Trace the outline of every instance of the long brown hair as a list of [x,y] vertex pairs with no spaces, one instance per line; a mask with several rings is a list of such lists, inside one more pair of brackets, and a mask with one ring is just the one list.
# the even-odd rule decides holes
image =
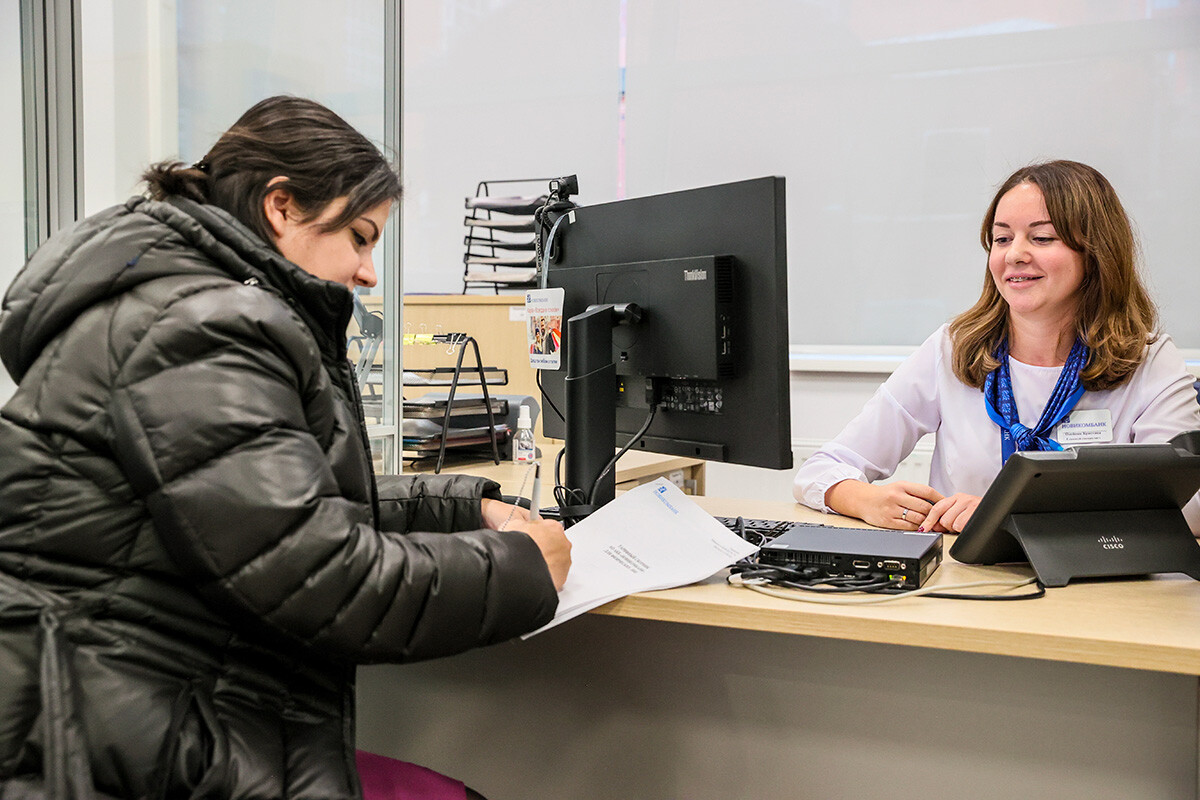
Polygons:
[[[308,220],[319,216],[336,198],[348,197],[346,206],[337,217],[322,225],[323,232],[339,231],[363,213],[385,201],[400,197],[400,177],[374,145],[329,108],[311,100],[286,95],[264,99],[247,110],[218,140],[201,160],[190,166],[178,161],[165,161],[150,166],[143,175],[152,198],[161,200],[174,195],[223,208],[274,247],[274,233],[264,213],[264,200],[270,191],[281,188],[289,193]],[[268,184],[281,175],[287,180]]]
[[[999,200],[1018,184],[1031,183],[1041,190],[1052,225],[1065,244],[1082,255],[1084,276],[1080,287],[1076,333],[1090,349],[1090,357],[1081,377],[1086,390],[1110,389],[1126,381],[1142,361],[1145,346],[1154,341],[1158,313],[1137,271],[1139,248],[1128,216],[1109,181],[1095,169],[1079,162],[1059,160],[1024,167],[1011,175],[998,190],[985,213],[981,229],[981,245],[989,253],[993,242],[993,225]],[[980,300],[952,321],[949,330],[953,348],[952,364],[955,375],[970,387],[982,388],[986,376],[1000,365],[994,355],[1000,342],[1009,336],[1009,312],[987,268]]]

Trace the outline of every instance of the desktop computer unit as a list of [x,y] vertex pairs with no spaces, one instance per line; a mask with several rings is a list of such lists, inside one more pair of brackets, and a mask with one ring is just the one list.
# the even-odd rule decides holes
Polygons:
[[758,556],[759,563],[766,566],[779,566],[799,570],[814,570],[814,577],[857,577],[877,575],[900,581],[904,588],[915,589],[925,584],[943,561],[943,536],[939,533],[921,533],[859,528],[845,528],[804,523],[795,523],[761,546]]

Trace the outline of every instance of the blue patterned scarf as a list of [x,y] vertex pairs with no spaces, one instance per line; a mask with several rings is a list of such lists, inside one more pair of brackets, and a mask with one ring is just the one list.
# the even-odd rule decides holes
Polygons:
[[1070,413],[1085,392],[1080,375],[1088,360],[1089,351],[1083,341],[1077,338],[1061,372],[1052,394],[1036,426],[1030,429],[1019,421],[1009,368],[1008,340],[1002,341],[996,354],[1000,366],[986,377],[983,391],[988,415],[1000,427],[1001,435],[1002,463],[1006,462],[1013,452],[1031,450],[1063,450],[1062,446],[1048,436],[1053,428]]

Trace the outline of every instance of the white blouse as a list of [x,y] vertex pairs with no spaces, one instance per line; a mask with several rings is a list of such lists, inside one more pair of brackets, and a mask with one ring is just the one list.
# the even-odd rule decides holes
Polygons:
[[[802,504],[830,513],[824,498],[828,488],[847,478],[871,482],[889,477],[925,434],[936,433],[929,485],[944,495],[961,492],[981,497],[1001,468],[1001,430],[987,415],[982,391],[965,385],[953,373],[948,325],[943,325],[898,367],[840,434],[803,463],[794,479],[794,496]],[[1127,382],[1112,390],[1085,393],[1073,411],[1107,409],[1111,416],[1111,442],[1161,443],[1184,431],[1200,429],[1200,410],[1193,378],[1169,336],[1162,334],[1147,349],[1142,363]],[[1020,421],[1031,427],[1038,421],[1061,373],[1061,367],[1029,366],[1010,357],[1010,373]],[[1200,532],[1200,499],[1192,498],[1184,510],[1193,532]]]

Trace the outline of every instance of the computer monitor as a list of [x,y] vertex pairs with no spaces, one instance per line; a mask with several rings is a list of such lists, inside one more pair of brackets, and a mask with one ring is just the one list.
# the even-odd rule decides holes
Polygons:
[[776,469],[792,468],[789,388],[785,184],[783,177],[769,177],[576,208],[563,213],[545,245],[544,286],[564,289],[561,369],[541,371],[544,400],[543,429],[547,436],[565,439],[565,484],[583,513],[614,498],[614,470],[608,469],[616,448],[632,442],[633,449]]
[[1029,562],[1045,586],[1065,586],[1072,578],[1182,572],[1200,580],[1200,549],[1187,524],[1181,509],[1200,488],[1200,455],[1196,455],[1197,433],[1181,434],[1169,444],[1090,445],[1058,451],[1017,452],[1010,457],[981,500],[966,527],[953,544],[949,554],[960,562],[975,564]]

